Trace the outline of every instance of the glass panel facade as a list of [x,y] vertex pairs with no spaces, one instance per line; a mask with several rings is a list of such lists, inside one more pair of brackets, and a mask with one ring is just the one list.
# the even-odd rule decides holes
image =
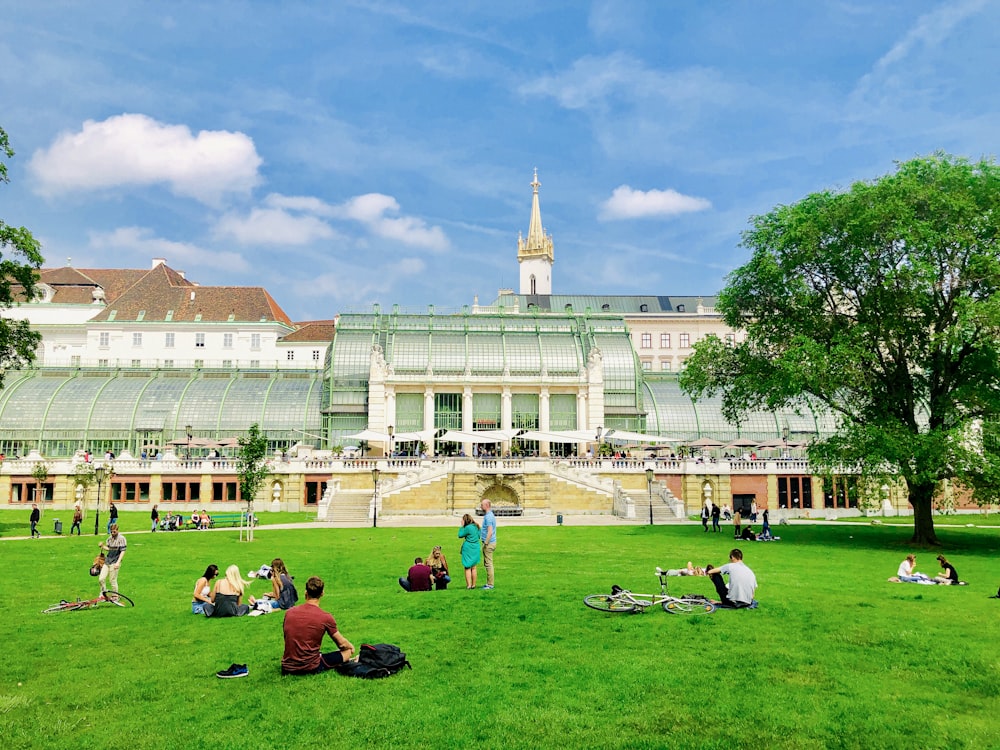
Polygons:
[[434,426],[438,428],[461,430],[462,426],[462,393],[436,393],[434,397],[435,403]]
[[[146,443],[159,443],[163,449],[169,441],[186,438],[185,426],[191,424],[194,437],[230,437],[242,435],[256,421],[271,440],[294,441],[301,436],[296,430],[317,433],[321,429],[321,382],[316,375],[305,373],[254,373],[234,374],[217,372],[130,370],[82,370],[72,379],[52,371],[33,371],[25,378],[22,373],[8,372],[0,399],[0,430],[4,444],[0,448],[8,455],[38,447],[46,457],[64,457],[83,447],[98,455],[109,449],[118,454],[127,449],[137,456]],[[26,420],[25,415],[34,415],[34,421]]]
[[551,394],[549,400],[549,428],[554,431],[575,430],[577,426],[577,400],[575,394]]
[[539,398],[537,394],[514,393],[512,397],[512,425],[514,429],[539,430]]
[[420,393],[398,393],[396,397],[396,412],[394,426],[396,432],[411,432],[423,430],[424,395]]
[[434,373],[449,374],[460,374],[465,371],[467,359],[466,352],[467,335],[460,333],[442,333],[436,331],[430,335],[431,350],[430,363]]
[[501,419],[502,399],[500,393],[473,393],[473,430],[496,430],[502,428]]

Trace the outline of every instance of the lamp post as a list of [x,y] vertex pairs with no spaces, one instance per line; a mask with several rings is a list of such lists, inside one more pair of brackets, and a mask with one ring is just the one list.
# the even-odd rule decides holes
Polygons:
[[650,467],[646,469],[645,473],[646,473],[649,502],[649,521],[650,525],[653,525],[653,511],[651,489],[654,477],[654,469]]
[[191,456],[190,449],[191,451],[192,431],[192,425],[187,424],[185,428],[186,432],[187,446],[187,459],[190,460]]
[[373,528],[377,527],[378,498],[379,486],[380,470],[377,467],[372,469],[372,475],[374,488],[372,517],[373,523]]
[[394,457],[394,427],[390,424],[387,429],[389,438],[388,445],[388,454],[390,458]]
[[603,432],[602,426],[598,426],[596,430],[595,441],[596,444],[595,449],[595,458],[600,460],[601,456],[601,440]]
[[94,475],[97,483],[97,492],[95,512],[95,520],[94,535],[98,535],[99,531],[99,521],[101,493],[101,489],[106,473],[106,468],[103,466],[97,466],[94,471]]
[[784,447],[782,458],[788,458],[788,446],[789,428],[786,423],[782,428],[782,436]]

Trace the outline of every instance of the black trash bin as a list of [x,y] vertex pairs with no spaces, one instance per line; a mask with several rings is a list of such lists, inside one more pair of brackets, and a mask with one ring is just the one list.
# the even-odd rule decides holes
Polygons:
[[54,519],[54,533],[58,535],[62,535],[63,525],[61,519]]
[[561,514],[557,514],[557,525],[562,525],[563,523],[563,515]]

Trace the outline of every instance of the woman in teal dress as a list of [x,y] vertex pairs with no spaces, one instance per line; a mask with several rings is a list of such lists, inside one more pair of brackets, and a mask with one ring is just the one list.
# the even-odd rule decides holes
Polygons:
[[462,519],[462,526],[458,534],[458,538],[464,538],[461,549],[461,557],[468,589],[476,589],[477,567],[481,557],[480,540],[480,528],[471,515],[465,514]]

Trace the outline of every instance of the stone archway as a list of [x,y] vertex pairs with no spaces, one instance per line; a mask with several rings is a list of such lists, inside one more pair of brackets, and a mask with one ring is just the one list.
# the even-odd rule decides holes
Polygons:
[[506,509],[522,509],[520,494],[513,485],[520,478],[508,477],[501,475],[480,476],[477,487],[480,502],[484,500],[489,500],[495,513],[499,515]]

